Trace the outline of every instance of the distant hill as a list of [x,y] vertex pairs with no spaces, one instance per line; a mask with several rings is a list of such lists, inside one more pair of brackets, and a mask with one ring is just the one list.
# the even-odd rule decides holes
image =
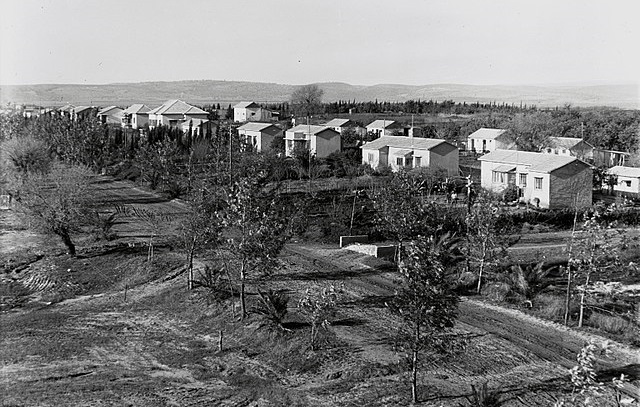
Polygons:
[[[50,106],[67,104],[104,106],[109,105],[125,106],[134,103],[145,103],[151,106],[158,105],[167,100],[178,98],[194,104],[220,103],[224,105],[251,100],[258,102],[280,102],[288,100],[295,86],[283,84],[250,82],[205,80],[188,81],[127,83],[99,85],[57,84],[27,85],[0,85],[0,104],[9,102]],[[639,87],[635,85],[557,86],[490,86],[447,84],[439,84],[419,86],[394,84],[384,84],[367,86],[333,82],[317,84],[325,91],[323,101],[351,100],[362,101],[404,101],[412,99],[465,102],[490,102],[535,105],[542,107],[562,106],[568,104],[587,107],[600,106],[640,109]]]

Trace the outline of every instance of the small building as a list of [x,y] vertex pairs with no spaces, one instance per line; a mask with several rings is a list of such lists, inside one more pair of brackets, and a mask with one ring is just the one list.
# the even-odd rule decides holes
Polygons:
[[593,162],[595,166],[602,166],[609,167],[620,166],[624,166],[627,159],[631,153],[597,148],[593,150]]
[[233,107],[234,113],[234,122],[245,122],[254,121],[263,122],[270,121],[274,119],[274,112],[263,108],[259,105],[252,101],[250,102],[241,102],[237,104]]
[[323,125],[325,126],[333,129],[339,133],[342,134],[342,133],[344,129],[353,128],[357,127],[356,123],[349,119],[341,119],[337,118],[331,120]]
[[368,133],[376,137],[401,135],[402,136],[409,136],[409,128],[396,121],[382,119],[384,120],[376,120],[366,126],[367,133]]
[[640,197],[640,168],[635,167],[615,166],[608,170],[608,173],[617,177],[617,184],[613,186],[613,190],[619,195],[629,195],[635,197]]
[[508,137],[505,129],[484,128],[480,128],[468,136],[467,141],[467,150],[476,153],[484,153],[493,151],[497,149],[511,149],[515,147],[515,144]]
[[200,119],[204,120],[208,119],[208,112],[180,100],[169,100],[160,106],[148,112],[149,127],[152,128],[163,125],[173,127],[179,127],[183,122],[195,119]]
[[238,134],[245,140],[246,144],[253,147],[257,152],[269,150],[274,139],[279,136],[283,137],[283,130],[274,124],[273,123],[249,122],[238,127]]
[[332,153],[341,151],[341,142],[340,133],[329,127],[314,125],[298,125],[285,132],[285,156],[293,156],[294,150],[301,149],[306,149],[318,158],[325,158]]
[[99,118],[100,123],[105,124],[116,124],[121,125],[122,121],[123,113],[124,110],[116,106],[110,106],[100,110],[97,114],[98,120]]
[[551,154],[576,157],[584,161],[592,161],[593,159],[594,146],[580,138],[564,137],[548,137],[548,145],[542,148],[541,152],[548,154]]
[[459,175],[459,155],[458,148],[445,140],[439,139],[419,138],[399,136],[382,136],[361,146],[363,163],[368,165],[375,169],[389,165],[394,172],[402,168],[412,168],[425,167],[445,169],[450,176]]
[[133,104],[123,111],[122,122],[122,127],[129,128],[137,129],[145,126],[149,121],[149,112],[152,110],[147,105],[141,104]]
[[478,158],[481,162],[481,187],[498,193],[513,185],[518,187],[521,200],[544,208],[583,207],[590,206],[592,202],[592,170],[591,166],[575,157],[513,150],[496,150]]
[[72,118],[74,121],[78,121],[86,119],[91,117],[95,117],[95,108],[90,106],[78,106],[72,109]]

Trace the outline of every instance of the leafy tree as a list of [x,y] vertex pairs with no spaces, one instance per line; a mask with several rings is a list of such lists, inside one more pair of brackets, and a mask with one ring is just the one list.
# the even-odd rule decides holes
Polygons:
[[0,144],[0,158],[4,172],[8,172],[13,175],[20,176],[30,173],[46,173],[50,170],[52,163],[48,147],[43,141],[29,135],[11,138]]
[[570,257],[568,266],[574,270],[574,278],[581,277],[583,283],[580,289],[580,310],[578,322],[578,327],[582,327],[587,294],[594,274],[598,272],[602,272],[619,264],[621,232],[615,229],[612,224],[608,224],[603,218],[600,212],[597,208],[592,215],[586,214],[581,232],[576,234],[572,237]]
[[410,358],[412,399],[414,403],[418,402],[417,379],[420,362],[420,356],[425,350],[434,355],[452,350],[455,343],[451,334],[457,315],[457,306],[459,299],[450,283],[443,262],[449,255],[450,246],[447,242],[449,236],[439,239],[432,236],[426,238],[418,238],[413,243],[406,246],[406,254],[400,262],[399,269],[402,281],[389,308],[403,320],[398,338],[401,347],[406,350]]
[[317,84],[308,84],[296,88],[292,94],[290,102],[294,113],[299,116],[306,117],[308,118],[313,115],[322,112],[322,97],[324,92]]
[[313,351],[315,348],[320,328],[327,329],[330,324],[329,320],[335,311],[338,299],[338,294],[334,286],[318,288],[317,290],[307,289],[297,305],[300,312],[311,327],[310,346]]
[[227,206],[225,224],[232,228],[228,242],[229,250],[234,256],[239,265],[240,295],[241,299],[242,319],[247,315],[245,289],[248,277],[256,273],[267,274],[276,267],[276,257],[284,245],[288,237],[288,216],[283,205],[278,196],[265,189],[265,173],[259,172],[251,176],[240,178],[235,184],[228,199]]
[[80,231],[82,225],[86,223],[90,216],[91,211],[90,188],[90,172],[86,167],[78,166],[70,166],[56,162],[49,173],[28,173],[23,177],[19,186],[18,198],[19,206],[22,214],[26,216],[30,224],[38,230],[48,234],[58,235],[67,248],[68,255],[76,256],[76,247],[72,237],[74,233]]
[[203,187],[189,203],[189,208],[185,216],[181,218],[180,223],[182,238],[182,247],[187,259],[188,283],[188,289],[192,289],[194,284],[194,259],[197,254],[215,249],[220,242],[223,221],[219,215],[221,207],[220,200],[206,193],[206,191]]
[[505,243],[501,237],[502,235],[498,229],[498,221],[501,210],[499,204],[494,201],[489,194],[480,194],[477,198],[476,204],[470,206],[465,221],[467,229],[466,240],[467,267],[477,269],[478,280],[476,292],[480,295],[483,278],[486,272],[496,265],[507,254]]
[[399,263],[404,243],[411,238],[421,235],[431,235],[438,229],[446,228],[447,219],[435,204],[425,200],[424,196],[427,191],[426,183],[419,173],[413,173],[405,170],[401,170],[391,175],[388,185],[378,186],[370,193],[376,214],[376,221],[378,229],[388,237],[394,240],[397,244],[396,261]]

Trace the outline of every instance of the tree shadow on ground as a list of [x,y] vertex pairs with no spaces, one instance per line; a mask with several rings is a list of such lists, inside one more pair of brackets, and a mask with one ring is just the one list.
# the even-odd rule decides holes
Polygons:
[[374,269],[359,269],[351,270],[333,269],[335,270],[323,271],[315,271],[295,273],[282,273],[271,275],[271,279],[280,280],[306,281],[323,280],[342,280],[350,278],[380,274],[381,271]]
[[342,303],[345,305],[366,308],[384,308],[393,301],[394,295],[368,295],[356,300]]

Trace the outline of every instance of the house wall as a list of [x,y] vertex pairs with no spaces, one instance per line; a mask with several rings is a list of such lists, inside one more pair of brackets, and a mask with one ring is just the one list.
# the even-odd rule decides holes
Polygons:
[[550,189],[549,194],[550,198],[549,207],[554,208],[573,207],[577,204],[579,208],[592,205],[592,169],[583,163],[572,163],[553,172],[549,175],[550,179]]
[[[548,207],[549,203],[549,193],[550,187],[549,174],[533,172],[529,171],[526,165],[513,165],[515,169],[513,177],[513,184],[519,187],[524,201],[529,202],[533,204],[535,198],[539,198],[539,207]],[[481,186],[486,189],[498,193],[502,192],[509,186],[509,176],[505,175],[503,182],[493,181],[493,171],[506,163],[481,161]],[[535,189],[535,178],[542,178],[542,185],[541,189]],[[526,178],[526,185],[521,184],[521,174],[524,174]]]
[[[381,151],[376,149],[367,149],[366,146],[362,148],[362,163],[370,166],[374,169],[377,169],[380,165]],[[371,154],[371,159],[370,157]]]
[[136,114],[132,114],[131,118],[131,122],[132,128],[136,129],[142,127],[143,127],[149,122],[149,118],[148,115]]
[[[511,149],[514,147],[514,143],[510,141],[503,136],[499,136],[494,139],[486,138],[478,138],[474,137],[468,139],[466,148],[470,151],[477,152],[475,153],[491,152],[497,149]],[[483,141],[486,142],[486,146],[483,151]]]
[[[618,182],[613,188],[615,192],[634,194],[640,194],[640,178],[636,177],[630,177],[626,176],[618,175]],[[627,186],[627,182],[629,182],[631,186]]]
[[[443,143],[431,149],[429,153],[429,161],[428,166],[432,168],[442,168],[446,170],[449,176],[454,176],[459,174],[459,152],[457,147],[446,143]],[[413,156],[419,156],[418,151],[416,151]],[[423,158],[421,166],[425,166]]]
[[341,142],[340,135],[335,133],[330,130],[325,130],[311,136],[311,150],[313,154],[315,154],[317,158],[325,158],[332,153],[341,151]]
[[257,121],[261,120],[259,113],[260,107],[256,107],[254,108],[234,108],[234,121],[239,122],[253,121]]

